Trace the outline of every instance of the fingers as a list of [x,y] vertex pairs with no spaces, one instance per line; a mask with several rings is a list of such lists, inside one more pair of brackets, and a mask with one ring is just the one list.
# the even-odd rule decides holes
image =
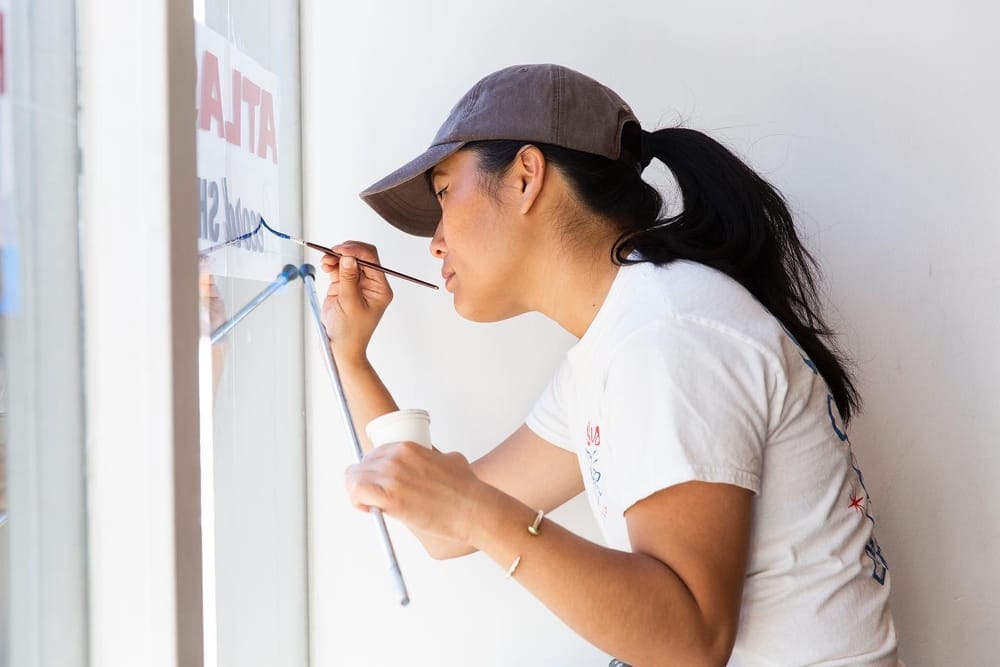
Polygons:
[[[338,245],[332,247],[331,249],[342,255],[348,255],[366,261],[380,264],[380,262],[377,248],[373,245],[356,241],[347,241]],[[321,270],[328,273],[335,271],[338,265],[339,257],[332,255],[324,255],[321,261]]]
[[374,263],[379,261],[378,254],[373,245],[349,242],[336,246],[337,252],[343,252],[343,256],[324,255],[321,264],[322,270],[329,274],[330,280],[326,294],[328,303],[336,303],[336,310],[350,317],[369,311],[380,316],[391,301],[393,296],[392,289],[384,273],[361,265],[355,258]]
[[330,273],[337,269],[339,258],[332,255],[326,254],[321,259],[320,267],[323,272]]
[[371,244],[355,241],[347,241],[338,245],[332,247],[331,249],[343,255],[349,255],[367,261],[380,264],[380,262],[377,248]]
[[224,304],[221,293],[212,275],[208,273],[199,273],[199,295],[203,304],[207,304],[212,312],[213,318],[218,315],[224,316]]
[[390,505],[390,497],[386,487],[394,484],[394,473],[390,470],[384,470],[382,466],[372,464],[367,458],[361,463],[349,466],[345,472],[344,481],[346,490],[351,503],[354,507],[362,511],[368,511],[374,507],[386,511]]
[[474,509],[471,502],[482,495],[478,492],[484,485],[461,455],[444,454],[412,442],[397,442],[380,446],[369,452],[360,463],[349,467],[345,472],[345,486],[353,506],[363,510],[374,507],[416,529],[453,540],[467,542]]
[[353,506],[363,511],[376,507],[390,513],[394,510],[392,489],[407,484],[407,480],[412,480],[414,474],[424,473],[420,459],[431,451],[419,444],[410,442],[387,443],[371,450],[365,456],[360,463],[349,466],[345,472],[345,486]]
[[200,296],[204,298],[219,297],[221,296],[212,274],[205,272],[199,273],[199,290]]
[[370,477],[360,474],[352,474],[348,472],[345,476],[345,486],[352,506],[360,511],[367,512],[374,508],[383,509],[387,504],[387,495],[383,487]]
[[361,462],[351,467],[353,469],[367,469],[386,464],[393,465],[405,465],[410,461],[420,458],[423,453],[431,451],[417,443],[406,441],[387,443],[373,448],[366,453]]
[[[343,270],[343,260],[349,257],[370,263],[381,264],[377,248],[373,245],[356,241],[347,241],[330,248],[340,255],[327,254],[323,256],[320,263],[320,267],[322,271],[331,275],[331,284],[344,279]],[[367,269],[359,261],[360,268],[355,269],[350,263],[347,267],[346,276],[349,280],[357,280],[363,289],[368,289],[377,292],[388,291],[388,283],[384,272],[372,269]],[[328,294],[333,296],[332,287]]]
[[361,273],[359,266],[354,257],[346,256],[340,258],[339,265],[337,295],[344,310],[349,312],[362,305],[361,290],[359,285]]
[[460,463],[464,465],[468,465],[469,461],[465,455],[459,452],[448,452],[443,455],[452,460]]

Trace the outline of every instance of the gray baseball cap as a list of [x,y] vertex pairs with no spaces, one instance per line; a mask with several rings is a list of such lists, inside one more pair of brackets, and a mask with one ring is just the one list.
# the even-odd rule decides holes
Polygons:
[[629,106],[613,91],[593,79],[566,67],[550,64],[512,66],[490,74],[474,85],[456,104],[425,152],[366,189],[360,195],[377,213],[402,231],[419,236],[432,237],[441,215],[440,207],[424,177],[425,173],[470,142],[488,140],[516,140],[549,144],[615,159],[620,158],[622,129],[627,122],[639,123]]

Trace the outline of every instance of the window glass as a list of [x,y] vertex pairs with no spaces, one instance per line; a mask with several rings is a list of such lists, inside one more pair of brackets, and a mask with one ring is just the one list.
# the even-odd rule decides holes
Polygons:
[[[215,392],[210,406],[203,403],[203,543],[207,666],[300,665],[307,664],[307,610],[303,331],[302,280],[292,280],[248,314],[202,360],[202,387],[210,379]],[[301,238],[299,151],[298,3],[293,0],[262,0],[251,3],[231,3],[225,0],[196,0],[194,7],[197,72],[196,106],[203,320],[212,331],[259,295],[287,264],[318,263],[319,256],[304,257],[298,246],[272,233],[260,221],[285,234]]]
[[81,346],[78,177],[75,3],[71,0],[0,0],[0,665],[55,664],[75,667],[86,662],[86,569],[84,455]]

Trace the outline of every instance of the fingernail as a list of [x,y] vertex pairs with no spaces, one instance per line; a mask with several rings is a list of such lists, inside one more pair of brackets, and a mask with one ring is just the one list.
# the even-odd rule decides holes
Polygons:
[[344,268],[349,269],[354,269],[356,265],[355,259],[349,256],[345,256],[341,258],[341,264]]

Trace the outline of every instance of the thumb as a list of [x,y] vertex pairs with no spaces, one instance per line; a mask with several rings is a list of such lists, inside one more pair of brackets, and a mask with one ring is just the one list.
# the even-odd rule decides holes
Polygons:
[[338,297],[344,307],[350,308],[358,306],[361,300],[359,283],[360,275],[360,271],[355,258],[344,254],[339,261],[339,268],[340,288]]

